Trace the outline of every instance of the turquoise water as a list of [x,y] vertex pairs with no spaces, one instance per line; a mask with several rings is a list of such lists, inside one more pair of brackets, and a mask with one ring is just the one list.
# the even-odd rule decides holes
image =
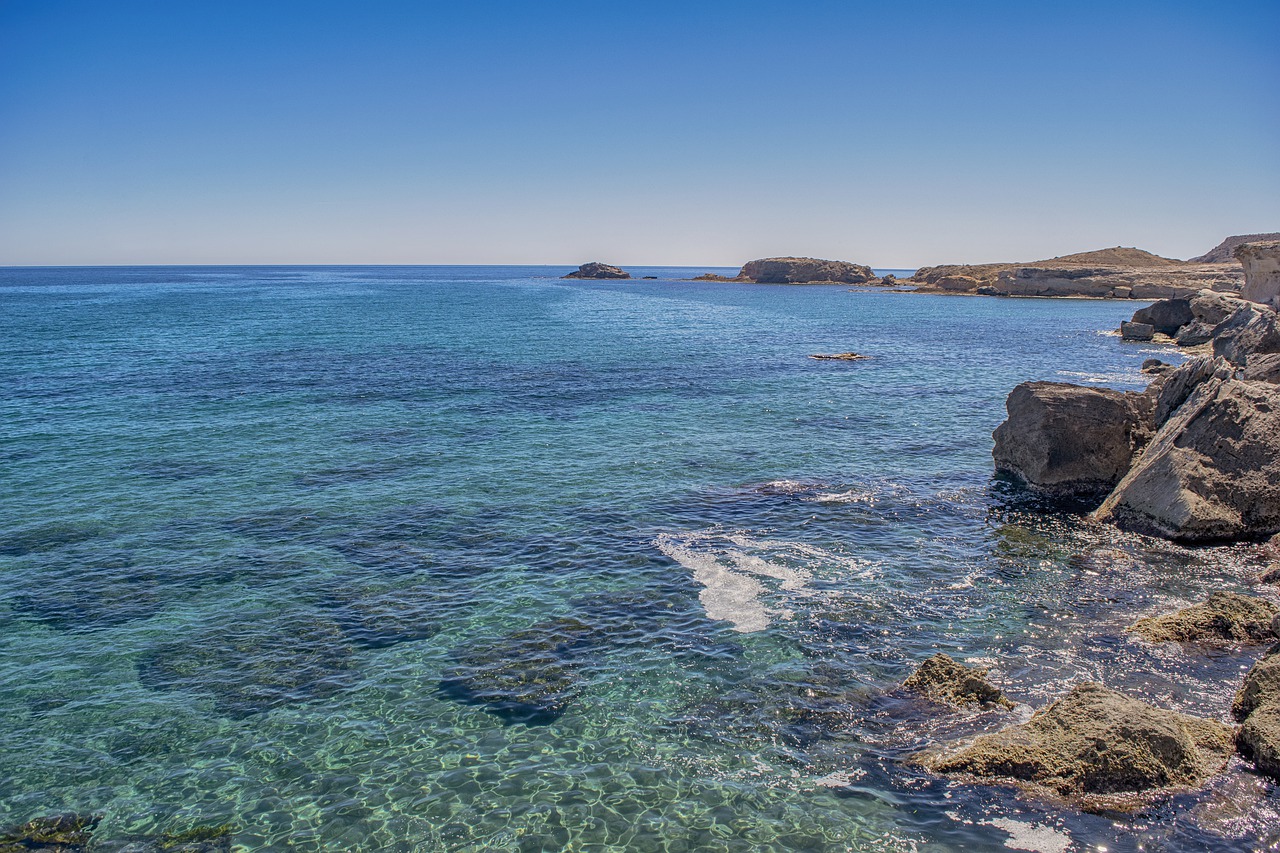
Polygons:
[[[562,283],[548,267],[0,269],[3,503],[0,524],[0,825],[66,809],[101,811],[104,840],[230,822],[241,850],[657,851],[1062,849],[1249,850],[1280,838],[1276,791],[1238,764],[1208,788],[1127,816],[1083,816],[997,788],[972,788],[932,777],[910,761],[926,744],[1003,725],[1087,678],[1162,704],[1225,720],[1235,683],[1257,653],[1149,647],[1123,634],[1132,619],[1247,581],[1259,558],[1250,547],[1192,550],[1087,526],[991,479],[990,434],[1015,383],[1042,378],[1140,389],[1142,359],[1177,355],[1105,334],[1135,309],[1131,302],[941,297],[820,287],[762,287],[673,281],[698,270],[645,269],[659,281]],[[946,714],[891,691],[915,665],[937,650],[991,666],[1019,712]],[[815,362],[808,354],[852,350],[871,356],[858,362]]]

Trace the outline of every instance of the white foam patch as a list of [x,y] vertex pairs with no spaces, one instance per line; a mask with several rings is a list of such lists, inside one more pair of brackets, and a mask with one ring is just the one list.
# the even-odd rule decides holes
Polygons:
[[1074,848],[1072,838],[1066,833],[1047,826],[1019,821],[1008,818],[998,818],[983,822],[1007,832],[1011,837],[1005,841],[1005,846],[1015,850],[1034,851],[1038,853],[1066,853]]
[[719,555],[713,552],[700,552],[668,535],[658,536],[657,546],[662,553],[691,571],[695,581],[704,586],[698,597],[710,619],[732,622],[734,630],[746,633],[764,630],[770,623],[770,612],[759,600],[764,590],[763,585],[755,578],[732,571],[721,562]]

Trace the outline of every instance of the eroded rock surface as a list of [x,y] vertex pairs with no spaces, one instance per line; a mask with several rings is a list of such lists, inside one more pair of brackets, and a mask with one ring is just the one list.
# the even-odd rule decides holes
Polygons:
[[1232,752],[1232,730],[1226,725],[1155,708],[1093,682],[1075,686],[1067,695],[1035,714],[1028,722],[977,738],[972,744],[957,751],[925,758],[925,765],[939,774],[962,774],[987,782],[1012,782],[1074,800],[1086,808],[1097,805],[1119,806],[1116,795],[1133,795],[1198,787],[1225,766]]
[[939,653],[923,662],[903,684],[903,688],[916,693],[935,702],[957,706],[976,704],[984,706],[998,706],[1011,709],[1015,704],[1007,699],[999,689],[985,679],[988,669],[963,665],[944,653]]
[[1277,639],[1270,625],[1277,612],[1276,607],[1264,599],[1225,591],[1219,591],[1211,594],[1204,603],[1189,607],[1175,613],[1140,619],[1128,629],[1152,642],[1190,642],[1220,640],[1248,643],[1258,643]]
[[1234,255],[1242,264],[1245,274],[1245,281],[1241,294],[1243,298],[1275,308],[1280,308],[1280,240],[1274,239],[1277,235],[1270,235],[1274,238],[1266,241],[1250,242],[1239,245],[1234,251]]
[[745,281],[778,284],[825,283],[863,284],[878,279],[869,267],[849,262],[797,257],[776,257],[750,261],[741,268],[738,278]]
[[[1254,762],[1259,771],[1280,780],[1280,644],[1277,644],[1251,668],[1235,697],[1232,709],[1233,716],[1243,724],[1236,735],[1236,746],[1241,755]],[[1280,629],[1280,616],[1273,621],[1272,630]]]
[[1048,382],[1030,382],[1017,386],[1006,400],[1008,419],[995,429],[993,454],[996,470],[1014,476],[1032,487],[1052,494],[1081,495],[1104,493],[1117,484],[1129,469],[1135,453],[1147,436],[1136,396],[1107,389]]

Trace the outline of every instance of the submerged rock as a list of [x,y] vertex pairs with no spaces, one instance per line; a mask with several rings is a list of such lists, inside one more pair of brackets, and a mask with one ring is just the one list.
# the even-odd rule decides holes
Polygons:
[[1152,642],[1188,642],[1212,640],[1223,640],[1248,643],[1258,643],[1276,639],[1271,623],[1277,612],[1276,606],[1260,598],[1224,591],[1218,591],[1211,594],[1204,603],[1183,609],[1175,613],[1140,619],[1128,629]]
[[985,679],[988,669],[963,665],[944,653],[938,653],[921,664],[917,669],[903,684],[903,688],[912,691],[938,703],[962,706],[974,703],[985,706],[998,706],[1010,709],[1014,707],[1014,703],[1007,699],[999,689]]
[[136,663],[140,682],[154,690],[185,690],[211,695],[219,713],[238,718],[287,704],[331,696],[348,686],[351,664],[351,648],[336,621],[314,613],[300,613],[286,620],[229,619],[227,624],[210,626],[196,631],[182,640],[161,644],[145,652]]
[[234,828],[229,824],[213,826],[201,826],[180,832],[164,833],[154,837],[132,838],[115,843],[95,844],[94,851],[105,853],[231,853]]
[[378,591],[344,590],[331,594],[324,600],[335,620],[352,642],[366,648],[384,648],[398,643],[418,641],[432,637],[442,629],[444,616],[449,610],[448,596],[442,592],[438,584],[420,585]]
[[1146,434],[1135,396],[1111,390],[1050,382],[1027,382],[1016,387],[1006,400],[1008,419],[995,429],[993,455],[997,471],[1015,476],[1028,485],[1051,494],[1084,495],[1105,493],[1123,478]]
[[69,853],[85,850],[92,838],[93,832],[104,816],[89,814],[65,813],[35,818],[20,825],[0,830],[0,853],[16,853],[35,850],[51,853]]
[[598,262],[591,262],[580,265],[579,269],[561,277],[565,279],[631,279],[630,274],[618,267]]
[[561,617],[510,635],[497,643],[455,652],[455,663],[446,673],[440,684],[443,695],[456,701],[477,705],[507,721],[538,725],[549,724],[560,717],[583,689],[582,656],[596,637],[595,628],[578,619]]
[[783,284],[826,283],[864,284],[877,278],[869,267],[848,262],[796,257],[775,257],[750,261],[741,268],[738,279],[759,283]]
[[1093,515],[1096,520],[1115,523],[1122,528],[1188,542],[1257,538],[1280,532],[1280,388],[1269,384],[1233,380],[1216,373],[1199,384],[1161,427],[1132,469]]
[[1149,706],[1095,683],[1084,683],[1036,714],[1029,721],[979,738],[958,751],[925,758],[926,766],[938,773],[967,775],[983,782],[1012,782],[1070,799],[1085,807],[1122,807],[1135,795],[1200,786],[1225,766],[1232,752],[1232,731],[1227,725]]

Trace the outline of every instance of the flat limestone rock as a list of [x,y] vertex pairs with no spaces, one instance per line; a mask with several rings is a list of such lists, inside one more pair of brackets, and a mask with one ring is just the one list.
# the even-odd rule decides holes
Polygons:
[[999,706],[1011,710],[1015,704],[1006,698],[999,689],[986,680],[987,669],[963,665],[944,653],[939,653],[923,662],[903,684],[903,688],[919,694],[935,702],[957,706],[976,704],[984,706]]
[[1280,386],[1236,380],[1215,375],[1199,384],[1161,427],[1138,460],[1093,515],[1095,520],[1114,523],[1123,528],[1185,542],[1224,541],[1266,537],[1280,531]]
[[566,279],[631,279],[630,274],[618,267],[598,262],[591,262],[581,265],[579,269],[562,277]]
[[1277,639],[1270,624],[1277,613],[1277,608],[1269,602],[1259,598],[1225,591],[1218,591],[1211,594],[1205,602],[1174,613],[1141,619],[1134,623],[1128,630],[1152,642],[1188,642],[1221,640],[1248,643],[1258,643]]
[[1012,475],[1036,489],[1053,494],[1070,495],[1104,494],[1118,483],[1129,469],[1137,447],[1143,442],[1143,421],[1133,396],[1107,389],[1048,382],[1026,382],[1014,388],[1006,402],[1009,417],[993,433],[995,444],[992,452],[997,471]]
[[1095,683],[1083,683],[1024,723],[981,737],[958,751],[925,757],[924,764],[937,773],[962,775],[983,782],[1016,784],[1034,792],[1068,799],[1085,809],[1137,807],[1145,795],[1198,787],[1225,766],[1233,751],[1231,727],[1152,707]]

